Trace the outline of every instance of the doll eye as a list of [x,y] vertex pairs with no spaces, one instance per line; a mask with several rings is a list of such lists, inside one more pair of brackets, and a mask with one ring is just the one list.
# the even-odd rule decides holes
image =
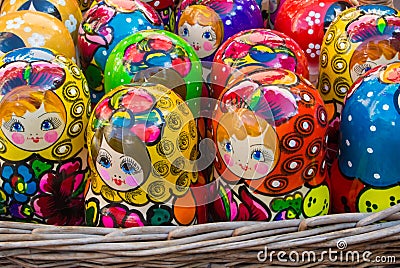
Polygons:
[[363,64],[362,64],[354,67],[354,72],[359,75],[361,75],[365,73],[377,65],[370,62],[368,62]]
[[187,37],[188,35],[189,37],[189,31],[187,27],[183,27],[182,29],[181,27],[181,36]]
[[126,157],[122,159],[121,164],[120,166],[122,171],[126,174],[133,174],[138,173],[141,169],[137,162],[130,157]]
[[202,36],[205,40],[206,39],[210,41],[212,41],[216,40],[216,36],[214,32],[212,31],[205,31]]
[[225,151],[229,153],[233,151],[233,148],[231,143],[230,142],[226,142],[224,147]]
[[11,132],[24,132],[24,126],[18,121],[16,121],[12,123],[10,129]]
[[53,129],[54,129],[54,127],[52,123],[48,120],[46,120],[42,122],[41,128],[43,131],[47,131]]
[[107,169],[111,167],[111,156],[105,151],[100,151],[98,157],[97,156],[97,161],[102,167],[107,168]]
[[55,118],[51,117],[43,121],[41,125],[41,130],[46,131],[54,129],[57,129],[60,125],[61,127],[61,122],[58,118],[54,117]]
[[257,161],[264,162],[265,160],[264,155],[260,150],[257,150],[253,151],[251,156],[252,158],[253,159]]

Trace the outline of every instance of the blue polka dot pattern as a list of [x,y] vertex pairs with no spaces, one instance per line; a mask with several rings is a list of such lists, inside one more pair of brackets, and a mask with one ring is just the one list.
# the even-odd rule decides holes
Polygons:
[[360,80],[355,83],[351,94],[346,101],[342,113],[340,127],[339,162],[339,166],[341,170],[346,176],[359,178],[365,184],[375,187],[385,187],[397,184],[400,180],[400,167],[399,163],[400,155],[400,115],[397,109],[398,105],[398,99],[397,97],[400,83],[385,83],[381,81],[380,71],[386,68],[380,68],[373,71],[360,82]]

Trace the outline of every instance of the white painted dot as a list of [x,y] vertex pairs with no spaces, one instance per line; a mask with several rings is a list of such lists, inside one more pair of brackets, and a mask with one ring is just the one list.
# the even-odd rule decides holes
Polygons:
[[270,184],[273,185],[271,186],[275,188],[280,187],[281,183],[278,181],[274,181]]
[[321,119],[324,123],[326,120],[326,118],[325,113],[321,113]]
[[255,6],[253,5],[250,6],[251,10],[255,11],[253,10],[255,10]]
[[311,17],[314,17],[316,13],[314,12],[316,11],[311,11],[307,14]]
[[107,71],[107,75],[110,75],[112,73],[108,72]]
[[237,6],[237,10],[242,10],[244,8],[241,6]]
[[307,46],[312,49],[316,46],[312,43],[311,43]]
[[290,140],[289,143],[289,147],[293,148],[294,147],[295,147],[297,143],[296,142],[295,140]]
[[376,126],[372,125],[371,127],[370,125],[370,131],[375,132],[376,130]]
[[226,71],[226,67],[223,67],[222,70],[224,73]]
[[325,3],[324,2],[320,2],[319,5],[320,7],[324,7],[325,5]]
[[124,82],[124,79],[119,80],[122,82]]
[[349,114],[348,119],[349,122],[352,121],[352,116],[350,115]]
[[232,24],[231,20],[227,20],[226,23],[226,25],[231,25]]
[[302,126],[304,130],[305,128],[307,130],[309,127],[309,123],[307,122],[303,122]]
[[392,126],[395,126],[395,122],[393,120],[391,123]]
[[130,18],[126,18],[126,22],[129,23],[133,22],[132,21],[132,19]]
[[317,152],[318,148],[319,147],[315,146],[314,147],[313,146],[311,150],[314,155],[316,152]]
[[66,152],[67,151],[67,147],[66,146],[62,146],[58,149],[59,153],[63,153],[62,154]]
[[306,19],[305,19],[307,22],[311,20],[311,18],[310,17],[306,17]]
[[371,91],[367,93],[367,97],[372,97],[373,96],[373,92]]
[[24,32],[31,32],[31,28],[29,27],[24,27]]
[[375,175],[373,175],[375,179],[380,179],[380,177],[381,179],[380,174],[376,173],[373,174]]
[[315,22],[315,24],[320,24],[321,20],[320,22],[320,19],[316,19]]
[[385,111],[389,110],[389,105],[387,104],[385,104],[382,106],[383,110],[387,110]]
[[318,55],[320,55],[321,51],[319,50],[317,50],[316,53]]
[[316,54],[314,53],[312,53],[310,54],[311,58],[315,58],[316,56]]
[[314,33],[313,29],[309,29],[308,31],[308,35],[309,33],[310,35]]
[[102,53],[105,57],[107,55],[107,51],[105,50],[103,50]]
[[143,25],[144,23],[145,22],[141,19],[138,19],[138,23],[139,25]]
[[371,154],[373,153],[373,149],[369,147],[368,149],[367,147],[367,152]]
[[152,27],[148,25],[146,28],[148,30],[152,29]]
[[217,80],[217,76],[214,76],[214,80]]
[[154,4],[155,7],[159,6],[160,2],[161,1],[155,1]]
[[303,97],[304,100],[308,102],[311,100],[310,96],[308,94],[304,94]]
[[315,49],[320,49],[321,48],[320,44],[315,44]]
[[316,17],[317,19],[321,17],[321,14],[320,13],[316,13],[315,15],[315,19]]
[[311,49],[308,49],[307,48],[306,53],[310,54],[312,51]]
[[309,26],[313,26],[314,25],[314,21],[309,21],[308,24]]
[[307,173],[310,177],[314,172],[314,170],[313,169],[309,169],[307,172]]
[[345,142],[347,146],[350,146],[351,145],[349,140],[345,139],[347,140]]
[[298,165],[298,163],[296,162],[291,162],[289,166],[291,170],[292,169],[295,169]]
[[349,161],[347,163],[349,167],[352,167],[352,163],[353,162]]

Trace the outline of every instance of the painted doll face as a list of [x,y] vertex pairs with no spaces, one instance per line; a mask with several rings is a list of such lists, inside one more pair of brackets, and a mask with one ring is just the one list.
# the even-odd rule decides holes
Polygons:
[[109,187],[118,191],[126,191],[131,190],[141,185],[144,181],[144,172],[140,164],[133,158],[124,154],[119,153],[111,148],[103,136],[102,145],[98,153],[96,161],[96,168],[102,179]]
[[275,161],[275,148],[268,148],[264,143],[264,132],[262,135],[255,137],[248,136],[244,140],[237,139],[235,135],[232,135],[229,140],[223,140],[222,142],[218,142],[218,148],[223,160],[230,171],[241,178],[248,179],[259,179],[265,176],[273,169]]
[[208,56],[212,54],[218,48],[217,39],[217,33],[213,30],[212,26],[204,26],[197,24],[191,25],[186,22],[179,28],[179,35],[191,45],[195,50],[199,58],[203,58]]
[[[355,63],[353,67],[350,71],[352,81],[354,82],[361,76],[371,69],[379,65],[384,65],[390,62],[390,60],[387,60],[383,54],[380,58],[373,60],[369,58],[367,59],[365,63]],[[396,56],[392,61],[395,61]]]
[[53,145],[60,137],[65,127],[65,123],[59,113],[55,112],[46,112],[43,103],[39,109],[33,112],[28,111],[22,116],[12,115],[11,119],[7,121],[2,120],[1,128],[6,137],[18,148],[28,151],[41,151]]

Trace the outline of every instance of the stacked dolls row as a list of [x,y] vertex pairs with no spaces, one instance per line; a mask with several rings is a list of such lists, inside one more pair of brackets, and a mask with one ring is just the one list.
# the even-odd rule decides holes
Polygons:
[[83,225],[113,227],[126,227],[150,225],[188,225],[213,221],[259,220],[266,221],[311,217],[340,212],[374,212],[398,203],[397,147],[400,143],[395,134],[400,124],[400,62],[400,12],[392,7],[381,5],[357,5],[352,1],[317,0],[303,1],[208,0],[160,1],[121,0],[85,1],[44,1],[4,0],[1,5],[0,28],[0,218],[60,225]]

